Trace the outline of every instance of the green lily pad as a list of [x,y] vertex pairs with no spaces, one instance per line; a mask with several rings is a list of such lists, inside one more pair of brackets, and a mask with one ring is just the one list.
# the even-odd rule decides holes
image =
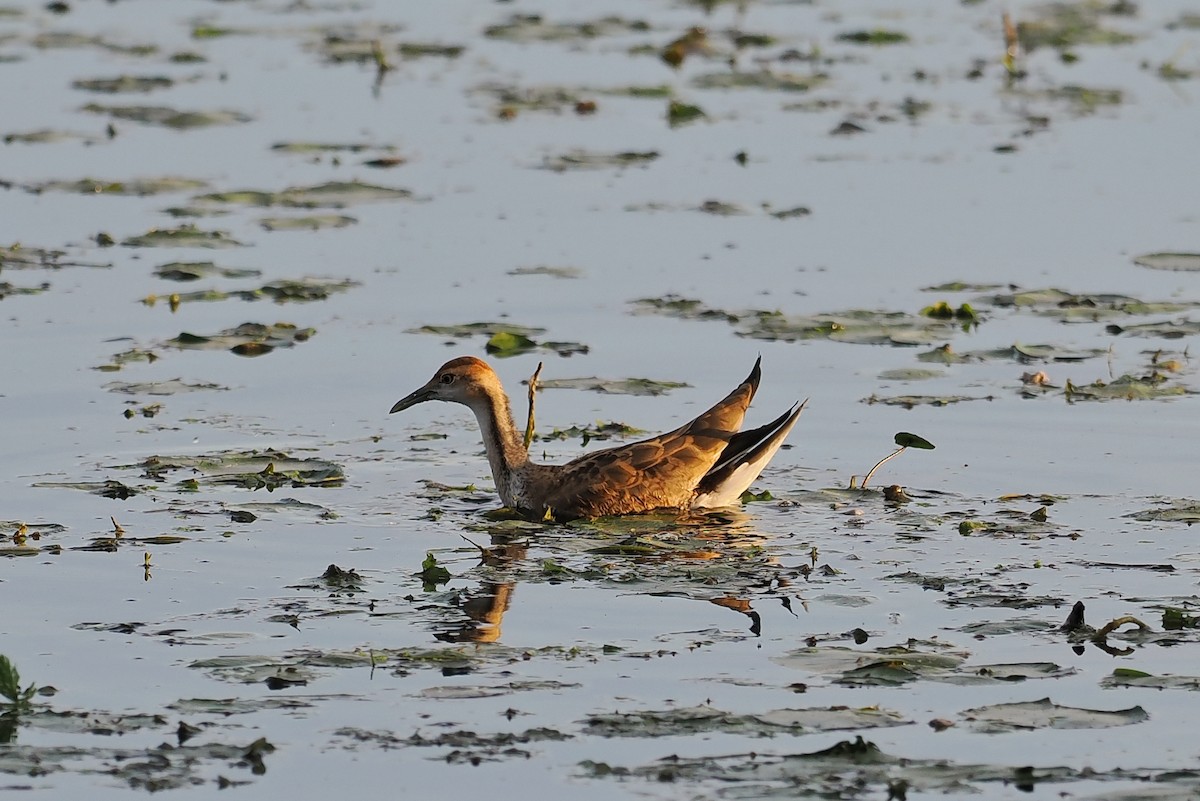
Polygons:
[[258,219],[260,226],[268,231],[312,231],[330,228],[341,228],[356,224],[358,219],[344,215],[324,214],[326,215],[311,215],[296,217],[266,217]]
[[278,323],[270,325],[255,323],[245,323],[234,328],[211,335],[198,335],[185,332],[163,343],[169,346],[181,349],[208,350],[228,350],[242,356],[255,356],[265,354],[276,348],[290,347],[297,343],[306,341],[317,332],[312,328],[301,329],[290,323]]
[[906,432],[900,432],[895,435],[894,440],[895,444],[900,447],[933,450],[935,446],[920,436]]
[[211,249],[237,247],[245,246],[244,244],[232,238],[227,232],[214,230],[202,230],[189,223],[175,228],[159,229],[151,229],[144,234],[130,237],[122,240],[121,245],[128,247],[191,247]]
[[166,106],[107,106],[95,103],[84,106],[82,110],[91,113],[107,115],[115,119],[124,120],[166,127],[178,130],[185,130],[213,126],[249,122],[253,117],[239,112],[226,110],[216,111],[180,111]]
[[1111,711],[1061,706],[1052,702],[1048,697],[1037,701],[997,704],[964,710],[961,714],[975,730],[987,733],[1042,729],[1096,729],[1130,725],[1148,720],[1150,715],[1140,706]]
[[534,340],[522,334],[505,331],[501,331],[492,335],[488,340],[485,346],[487,352],[500,358],[510,357],[536,349],[538,345]]
[[573,170],[584,170],[618,168],[647,165],[659,158],[658,151],[643,151],[604,152],[576,149],[562,154],[544,158],[542,168],[558,172]]
[[698,106],[671,99],[668,105],[667,114],[667,120],[670,127],[674,128],[689,124],[707,118],[705,112]]

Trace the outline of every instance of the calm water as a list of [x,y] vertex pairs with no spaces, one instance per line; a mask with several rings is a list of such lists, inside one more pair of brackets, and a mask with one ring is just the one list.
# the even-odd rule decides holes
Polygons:
[[[966,765],[961,776],[892,774],[919,789],[1023,795],[971,765],[1095,768],[1098,777],[1065,776],[1049,787],[1082,796],[1143,791],[1162,770],[1196,768],[1193,692],[1102,685],[1115,668],[1194,677],[1196,629],[1162,632],[1163,606],[1195,613],[1199,550],[1186,524],[1124,517],[1194,493],[1195,398],[1068,402],[1061,387],[1155,373],[1184,394],[1200,390],[1189,354],[1200,272],[1143,269],[1135,256],[1197,250],[1195,77],[1162,75],[1200,71],[1189,3],[1147,3],[1134,15],[1100,14],[1086,32],[1127,33],[1132,40],[1026,51],[1016,82],[1003,69],[1002,11],[1029,25],[1048,19],[1038,4],[749,3],[744,7],[611,3],[503,4],[75,3],[61,16],[34,2],[0,7],[0,181],[0,244],[61,251],[58,267],[26,267],[15,248],[0,263],[1,522],[16,556],[0,561],[0,649],[29,681],[58,688],[0,749],[0,785],[65,797],[248,781],[263,798],[359,788],[494,795],[566,791],[585,797],[758,797],[798,791],[794,780],[724,775],[716,762],[661,782],[656,759],[811,753],[860,734],[891,756]],[[545,360],[543,378],[644,377],[690,385],[656,398],[553,389],[538,397],[539,432],[616,419],[654,432],[678,425],[727,392],[762,353],[765,377],[752,417],[763,422],[804,396],[811,407],[759,484],[776,498],[695,528],[663,520],[598,528],[498,530],[479,514],[496,506],[474,425],[463,408],[423,407],[389,419],[387,409],[454,354],[484,355],[485,338],[413,333],[417,327],[486,321],[538,327],[537,341],[586,344],[587,354],[529,353],[494,363],[522,412],[525,379]],[[190,465],[154,475],[142,462],[271,450],[339,465],[346,478],[336,486],[259,490],[210,482]],[[800,316],[901,312],[910,346],[752,337],[754,310]],[[780,710],[878,707],[906,725],[820,731],[724,721],[700,728],[669,712],[700,705],[751,718]],[[1047,698],[1066,708],[1146,711],[1146,721],[984,732],[970,709]],[[412,198],[309,208],[197,199],[207,193],[313,187],[335,180],[410,190]],[[165,344],[182,333],[211,336],[249,322],[315,328],[312,338],[255,358]],[[847,678],[848,664],[806,661],[810,637],[823,660],[854,648],[864,664],[889,660],[874,649],[906,644],[959,665],[893,682]],[[299,278],[350,279],[358,285],[314,302],[167,301],[172,293],[245,290]],[[887,454],[902,429],[939,445],[889,462],[872,483],[907,485],[912,504],[828,493]],[[1081,599],[1094,626],[1129,613],[1154,631],[1109,637],[1117,657],[1053,631]],[[1021,361],[996,355],[950,366],[917,359],[942,344],[978,355],[1017,343],[1099,353],[1081,361]],[[191,223],[242,242],[244,247],[125,247],[127,238]],[[201,729],[187,748],[270,741],[260,774],[239,753],[149,754],[184,722]],[[637,312],[635,300],[674,294],[740,316],[738,324]],[[188,178],[202,185],[144,195],[66,190],[49,182],[123,181]],[[52,721],[66,712],[162,718],[114,739]],[[982,313],[978,327],[926,330],[919,310],[942,299]],[[154,275],[161,264],[208,261],[261,274],[174,282]],[[181,129],[147,121],[145,107],[239,115],[243,121]],[[1047,678],[970,684],[976,665],[1053,662]],[[653,152],[646,165],[547,170],[559,156]],[[808,91],[704,88],[702,81],[729,75],[809,81]],[[657,54],[696,24],[708,28],[708,45],[673,71]],[[122,75],[171,79],[169,88],[104,94],[72,83]],[[668,712],[661,738],[642,719],[616,737],[587,721],[598,714]],[[176,380],[222,388],[160,395],[115,392],[113,383]],[[986,297],[1053,286],[1076,298],[1012,309]],[[269,232],[262,220],[345,214],[347,226]],[[1109,334],[1106,327],[1183,320],[1180,338]],[[909,42],[875,47],[839,40],[839,34],[880,29],[907,33]],[[860,401],[904,395],[991,398],[913,408]],[[125,500],[46,485],[109,481],[141,490]],[[664,93],[704,109],[705,120],[671,128]],[[417,575],[429,551],[455,578],[427,591]],[[1023,398],[1021,375],[1041,369],[1058,389]],[[615,552],[631,532],[664,551],[655,557]],[[579,439],[535,444],[552,461],[580,453]],[[318,580],[328,564],[359,572],[351,589]],[[112,533],[114,517],[125,533],[115,552],[76,550]],[[923,382],[881,377],[885,370],[936,368]],[[370,42],[378,40],[393,68],[377,82]],[[1197,783],[1186,777],[1154,788],[1191,798]],[[1176,305],[1139,312],[1102,294]],[[134,348],[157,358],[98,371]],[[574,269],[578,277],[510,273],[536,266]],[[515,41],[489,28],[528,14]],[[887,782],[872,777],[856,793],[884,799]],[[735,47],[737,32],[770,35],[763,46]],[[923,291],[952,280],[998,288]],[[727,216],[697,210],[712,200],[738,207]],[[628,778],[602,775],[592,762],[634,771]],[[473,543],[504,550],[484,565]],[[462,46],[416,57],[412,45]],[[780,220],[768,213],[799,207],[812,214]],[[1053,495],[1046,524],[1028,518]],[[11,540],[22,521],[41,539]],[[963,519],[993,526],[961,537]]]

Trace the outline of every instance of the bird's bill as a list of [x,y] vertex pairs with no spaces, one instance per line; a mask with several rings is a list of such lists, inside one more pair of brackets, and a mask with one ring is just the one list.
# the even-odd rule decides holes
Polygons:
[[420,403],[430,400],[432,396],[430,388],[426,386],[415,391],[398,401],[391,408],[389,413],[396,413],[402,411]]

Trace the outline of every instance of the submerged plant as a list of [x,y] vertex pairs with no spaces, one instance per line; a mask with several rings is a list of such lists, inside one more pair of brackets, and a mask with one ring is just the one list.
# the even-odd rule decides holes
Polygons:
[[[899,432],[894,436],[894,441],[898,448],[875,464],[864,478],[859,488],[866,489],[869,481],[878,468],[910,447],[919,449],[932,450],[935,446],[923,438],[909,432]],[[855,488],[855,476],[851,476],[850,489]]]

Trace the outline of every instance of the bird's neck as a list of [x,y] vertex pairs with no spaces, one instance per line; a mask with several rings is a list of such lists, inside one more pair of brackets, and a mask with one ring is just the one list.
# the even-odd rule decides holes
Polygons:
[[507,505],[513,505],[513,474],[529,462],[523,440],[514,423],[508,398],[502,390],[497,389],[470,406],[477,417],[489,463],[498,492]]

